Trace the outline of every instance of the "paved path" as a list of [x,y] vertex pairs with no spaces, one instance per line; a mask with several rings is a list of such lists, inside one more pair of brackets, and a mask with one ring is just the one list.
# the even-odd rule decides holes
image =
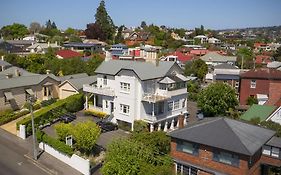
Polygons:
[[16,123],[26,117],[27,116],[22,116],[24,117],[21,117],[17,119],[5,124],[1,126],[0,127],[5,130],[15,135],[17,135]]

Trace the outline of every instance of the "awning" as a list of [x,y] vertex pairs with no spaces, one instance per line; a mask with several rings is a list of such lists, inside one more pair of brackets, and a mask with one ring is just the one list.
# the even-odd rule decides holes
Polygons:
[[29,95],[33,96],[34,94],[33,90],[31,89],[27,89],[25,90]]
[[14,97],[11,92],[4,92],[4,94],[6,98],[7,101],[9,101],[13,99],[14,99]]

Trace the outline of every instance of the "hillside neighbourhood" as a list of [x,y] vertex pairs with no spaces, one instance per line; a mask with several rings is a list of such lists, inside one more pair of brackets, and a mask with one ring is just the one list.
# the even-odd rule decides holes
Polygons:
[[143,20],[138,27],[115,26],[105,7],[105,2],[101,0],[96,12],[93,23],[85,24],[86,30],[69,28],[62,30],[58,29],[54,21],[49,20],[43,25],[37,22],[31,22],[30,26],[16,23],[2,27],[0,31],[0,119],[1,135],[5,135],[20,149],[27,150],[25,156],[42,169],[46,174],[126,175],[281,175],[281,26],[219,30],[205,29],[203,25],[193,29],[173,28],[148,24]]

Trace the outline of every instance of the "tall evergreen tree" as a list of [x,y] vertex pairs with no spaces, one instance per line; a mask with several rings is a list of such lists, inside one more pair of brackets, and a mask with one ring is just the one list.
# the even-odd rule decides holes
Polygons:
[[[96,23],[100,26],[101,30],[104,34],[104,40],[113,40],[113,36],[115,32],[115,27],[113,22],[111,18],[108,14],[105,7],[105,3],[104,0],[101,0],[100,4],[95,15]],[[103,39],[102,37],[101,39]]]
[[51,24],[52,29],[57,29],[57,27],[55,23],[56,22],[52,22],[52,26]]
[[47,29],[51,29],[52,28],[52,24],[50,18],[46,23],[46,27]]

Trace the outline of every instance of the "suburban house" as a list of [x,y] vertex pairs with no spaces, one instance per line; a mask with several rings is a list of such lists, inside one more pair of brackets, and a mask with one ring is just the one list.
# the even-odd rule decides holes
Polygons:
[[240,75],[240,69],[237,67],[233,65],[231,65],[227,63],[223,63],[223,64],[216,65],[214,68],[213,77],[213,81],[219,82],[223,82],[228,84],[236,90],[237,93],[239,91]]
[[271,62],[272,62],[272,57],[267,55],[256,55],[255,58],[255,64],[260,65],[266,65]]
[[220,55],[219,53],[215,52],[210,52],[205,55],[199,58],[206,62],[207,65],[212,67],[213,66],[219,65],[220,64],[227,63],[233,65],[235,65],[237,60],[237,57],[235,56],[228,56]]
[[194,37],[194,40],[199,40],[201,44],[205,44],[208,43],[208,37],[204,35],[198,35]]
[[6,69],[0,73],[0,110],[11,109],[15,110],[19,109],[26,103],[29,96],[35,96],[37,100],[41,101],[46,100],[53,98],[65,98],[76,93],[81,92],[83,84],[92,84],[96,82],[95,76],[89,76],[85,73],[64,76],[58,77],[54,75],[49,73],[49,71],[45,74],[37,74],[29,72],[21,68],[13,66]]
[[212,37],[208,39],[208,43],[211,44],[216,45],[220,45],[221,44],[221,40],[220,40],[216,38]]
[[132,46],[137,45],[142,43],[147,44],[153,44],[154,42],[152,38],[150,37],[150,33],[142,31],[138,32],[132,32],[125,40],[125,44],[128,46]]
[[53,98],[58,98],[58,85],[60,81],[57,77],[52,74],[46,74],[44,75],[31,73],[17,67],[11,67],[1,72],[0,73],[0,110],[8,109],[11,108],[15,110],[20,108],[27,102],[28,96],[33,95],[39,100],[47,100]]
[[72,50],[79,52],[86,51],[93,53],[99,53],[103,51],[104,46],[100,43],[68,43],[63,45],[64,47],[64,48]]
[[115,123],[126,126],[133,129],[134,121],[137,120],[143,120],[149,123],[150,131],[159,130],[172,130],[179,125],[179,114],[187,115],[187,94],[186,83],[188,79],[182,74],[183,70],[174,62],[166,62],[162,61],[154,63],[150,62],[130,61],[120,60],[111,60],[105,61],[96,69],[97,78],[97,82],[95,86],[87,85],[83,85],[83,91],[87,94],[85,108],[105,112],[110,116],[108,120]]
[[80,58],[83,56],[81,53],[71,50],[65,49],[60,50],[56,51],[56,57],[60,59],[66,59],[73,58],[77,57]]
[[256,69],[250,70],[247,72],[241,74],[240,77],[241,81],[240,82],[240,104],[242,105],[246,105],[247,103],[247,99],[251,96],[257,98],[259,102],[259,104],[276,105],[280,103],[281,97],[281,71],[275,69],[263,68],[259,68],[261,69]]
[[51,43],[47,42],[49,43],[36,43],[28,47],[27,48],[28,51],[30,51],[30,53],[38,53],[43,54],[47,53],[49,47],[50,48],[57,50],[61,48],[61,46],[60,46],[56,43]]
[[117,57],[125,55],[129,55],[128,46],[127,46],[123,44],[115,44],[114,46],[113,44],[109,50],[110,51],[112,56],[115,57]]
[[171,155],[174,161],[175,172],[179,174],[190,175],[194,174],[203,175],[267,175],[268,167],[271,166],[281,167],[281,138],[274,137],[275,132],[271,130],[224,117],[214,117],[212,118],[206,118],[200,121],[190,124],[183,128],[167,133],[171,138]]
[[61,83],[58,87],[59,87],[59,98],[62,99],[66,98],[70,96],[78,93],[83,91],[83,84],[95,85],[93,84],[95,84],[97,80],[96,76],[84,76],[86,77],[72,78],[68,78]]

